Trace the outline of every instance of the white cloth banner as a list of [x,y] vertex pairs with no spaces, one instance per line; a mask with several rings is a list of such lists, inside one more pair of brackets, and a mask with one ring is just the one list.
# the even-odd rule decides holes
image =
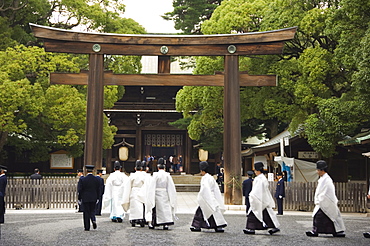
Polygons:
[[275,156],[274,161],[278,162],[282,167],[283,162],[284,162],[286,166],[293,167],[294,176],[293,177],[293,181],[298,182],[317,182],[319,176],[318,175],[316,171],[316,163],[301,160],[297,159],[278,156]]

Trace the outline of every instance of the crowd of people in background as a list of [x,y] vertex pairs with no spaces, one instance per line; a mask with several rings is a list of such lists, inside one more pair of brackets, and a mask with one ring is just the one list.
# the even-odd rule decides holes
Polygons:
[[[164,160],[165,170],[166,172],[173,173],[179,173],[183,171],[183,158],[181,154],[179,155],[172,155],[160,157]],[[158,157],[156,156],[151,155],[147,155],[145,156],[144,156],[143,160],[146,164],[149,170],[149,172],[154,172],[158,171],[157,165],[158,163]]]

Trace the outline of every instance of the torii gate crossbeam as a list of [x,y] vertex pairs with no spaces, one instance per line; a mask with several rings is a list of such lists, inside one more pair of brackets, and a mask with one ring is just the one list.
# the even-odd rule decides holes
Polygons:
[[[239,73],[238,66],[238,59],[240,55],[258,55],[281,54],[285,41],[293,39],[297,28],[295,27],[271,31],[239,34],[207,35],[135,35],[90,33],[65,30],[30,24],[35,37],[43,39],[45,50],[49,52],[56,52],[86,54],[90,55],[88,74],[52,74],[51,79],[53,83],[72,84],[85,84],[87,79],[88,90],[87,115],[84,164],[91,164],[101,168],[102,152],[102,115],[95,112],[103,112],[103,87],[110,84],[125,85],[156,85],[177,86],[183,81],[183,85],[201,85],[224,86],[224,143],[225,183],[230,185],[225,186],[225,204],[242,204],[242,195],[240,186],[241,176],[240,95],[240,86],[276,86],[276,76],[251,76],[244,73]],[[158,56],[158,75],[116,75],[109,73],[104,73],[103,58],[104,54],[111,55],[140,55]],[[170,56],[225,56],[224,74],[219,74],[200,77],[185,75],[170,75]]]

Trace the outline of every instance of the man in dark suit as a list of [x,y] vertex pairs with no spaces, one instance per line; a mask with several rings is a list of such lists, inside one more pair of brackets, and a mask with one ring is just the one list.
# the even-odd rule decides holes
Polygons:
[[[77,199],[78,207],[78,211],[76,212],[83,212],[83,207],[81,199],[81,195],[80,195],[77,190],[78,196],[78,201]],[[84,177],[83,169],[77,169],[77,176],[78,180],[79,180]]]
[[103,170],[97,170],[97,176],[96,176],[100,182],[101,185],[100,186],[101,193],[99,197],[99,200],[96,206],[96,208],[95,215],[99,215],[99,216],[101,215],[102,205],[102,199],[104,192],[105,189],[104,180],[101,176],[103,175]]
[[277,173],[278,182],[277,183],[275,195],[276,201],[277,199],[278,213],[276,214],[280,215],[283,215],[283,199],[285,196],[285,187],[282,173]]
[[0,224],[2,224],[4,223],[5,205],[5,200],[4,200],[7,183],[7,177],[5,176],[6,170],[7,172],[7,167],[0,165]]
[[248,215],[248,211],[250,207],[249,197],[249,193],[250,193],[252,189],[252,185],[253,181],[252,176],[254,172],[252,171],[247,171],[248,178],[247,179],[243,181],[242,186],[243,191],[243,195],[245,198],[246,212]]
[[40,172],[38,168],[36,168],[35,167],[34,172],[30,177],[32,179],[42,179],[42,174],[41,176]]
[[83,206],[83,215],[84,227],[85,231],[90,231],[90,220],[92,221],[93,227],[95,230],[97,227],[95,215],[95,207],[101,193],[100,187],[101,183],[97,177],[92,174],[94,167],[93,165],[86,165],[87,175],[79,180],[78,185],[78,192],[81,198]]

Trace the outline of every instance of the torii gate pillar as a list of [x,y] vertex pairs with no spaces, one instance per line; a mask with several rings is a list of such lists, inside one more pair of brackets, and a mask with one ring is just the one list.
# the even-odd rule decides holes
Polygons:
[[89,60],[89,64],[87,100],[87,113],[86,118],[87,122],[86,127],[85,143],[84,158],[84,165],[94,165],[96,169],[100,169],[102,166],[102,146],[103,124],[103,119],[104,91],[104,62],[103,64],[104,58],[102,54],[90,54]]
[[[224,180],[225,184],[225,192],[224,194],[225,204],[242,204],[242,192],[239,186],[242,174],[241,173],[241,134],[240,111],[240,96],[239,73],[239,63],[238,56],[234,55],[225,56],[224,67],[224,100],[223,104],[224,124],[224,138],[223,142],[224,149],[223,154],[224,162],[225,170]],[[231,185],[232,189],[228,189]]]

